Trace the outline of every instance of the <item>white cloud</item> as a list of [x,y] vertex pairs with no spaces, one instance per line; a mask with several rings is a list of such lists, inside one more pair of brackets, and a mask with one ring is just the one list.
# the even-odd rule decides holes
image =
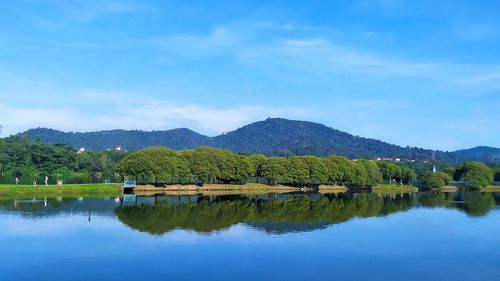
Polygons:
[[[291,118],[305,118],[311,113],[308,109],[300,108],[274,108],[255,105],[248,105],[220,108],[216,108],[193,104],[181,105],[165,101],[143,98],[135,98],[127,99],[125,94],[119,99],[114,99],[114,95],[121,95],[112,92],[108,95],[103,90],[101,94],[106,101],[106,109],[99,110],[100,114],[88,113],[89,104],[82,104],[76,107],[60,108],[56,106],[24,106],[20,108],[5,104],[0,104],[0,118],[4,130],[3,135],[11,134],[31,128],[38,127],[45,127],[68,131],[89,131],[115,129],[129,129],[160,130],[187,127],[206,134],[217,134],[235,129],[254,121],[262,120],[268,117],[276,117],[287,116]],[[88,93],[89,97],[98,93],[94,91]]]

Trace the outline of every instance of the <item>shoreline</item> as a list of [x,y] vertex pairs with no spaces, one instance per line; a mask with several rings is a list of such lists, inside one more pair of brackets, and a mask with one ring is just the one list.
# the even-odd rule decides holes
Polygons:
[[151,185],[137,185],[135,189],[136,192],[152,191],[167,192],[192,191],[198,191],[196,192],[205,191],[249,191],[253,190],[264,191],[294,191],[299,190],[296,188],[282,185],[278,185],[272,186],[261,184],[240,184],[242,185],[234,184],[207,184],[199,185],[189,184],[185,185],[177,184],[172,185],[166,185],[163,187],[158,187]]
[[[205,184],[200,186],[191,184],[187,185],[167,185],[163,187],[156,187],[152,185],[138,185],[135,190],[135,193],[140,196],[155,195],[194,195],[198,194],[209,195],[223,195],[248,194],[258,195],[262,194],[273,193],[303,192],[312,190],[306,187],[293,187],[281,185],[272,186],[261,184]],[[60,197],[117,197],[122,195],[121,184],[83,184],[38,186],[28,185],[22,185],[16,186],[11,184],[3,185],[0,184],[0,200],[13,199],[27,199],[37,197],[53,198]],[[407,185],[378,185],[371,188],[371,192],[378,193],[410,193],[417,192],[416,187]],[[344,193],[349,191],[349,187],[338,185],[320,185],[317,191],[322,194],[335,194]],[[500,186],[489,186],[477,191],[480,192],[500,192]],[[440,190],[443,192],[456,192],[460,189],[454,186],[446,186]]]
[[384,193],[390,192],[405,193],[409,193],[418,192],[418,190],[415,186],[411,185],[397,185],[381,184],[379,185],[373,186],[371,189],[372,192],[379,193],[383,192]]

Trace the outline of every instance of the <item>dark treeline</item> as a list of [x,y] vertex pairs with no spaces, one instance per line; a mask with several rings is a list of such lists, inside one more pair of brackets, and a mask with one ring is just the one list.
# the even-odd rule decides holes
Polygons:
[[430,168],[418,170],[418,178],[416,170],[407,164],[397,165],[391,162],[367,160],[350,160],[344,157],[337,156],[319,157],[311,156],[267,157],[261,154],[245,155],[236,154],[226,150],[209,147],[202,147],[191,150],[176,151],[163,147],[151,147],[130,154],[117,164],[116,171],[124,177],[131,177],[147,183],[189,183],[193,182],[210,183],[242,183],[257,182],[269,184],[288,184],[297,185],[320,184],[334,184],[364,186],[371,186],[379,184],[385,180],[391,183],[404,184],[411,184],[417,179],[420,186],[424,189],[440,188],[453,180],[460,181],[463,186],[473,188],[485,187],[493,182],[495,170],[479,162],[468,162],[455,166],[450,166],[441,172],[433,173]]

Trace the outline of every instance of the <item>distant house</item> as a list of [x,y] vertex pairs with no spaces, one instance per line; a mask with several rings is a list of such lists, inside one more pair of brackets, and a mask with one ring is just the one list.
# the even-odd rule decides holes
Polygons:
[[83,147],[82,147],[76,152],[78,153],[82,153],[86,151],[87,150]]

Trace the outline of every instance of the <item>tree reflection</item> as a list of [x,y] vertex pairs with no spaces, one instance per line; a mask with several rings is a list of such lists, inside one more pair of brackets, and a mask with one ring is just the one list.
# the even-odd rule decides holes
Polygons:
[[491,210],[495,208],[498,202],[500,202],[494,193],[467,192],[447,193],[435,193],[429,192],[421,195],[418,200],[424,207],[439,207],[452,208],[462,210],[467,214],[471,216],[486,216]]
[[271,198],[262,199],[243,196],[232,196],[228,198],[224,196],[210,197],[199,197],[195,202],[189,201],[178,203],[174,203],[166,201],[153,204],[141,204],[137,206],[122,206],[117,208],[115,212],[120,220],[127,225],[135,229],[153,234],[163,234],[175,229],[184,229],[202,232],[210,232],[220,230],[239,223],[258,224],[266,231],[266,227],[273,228],[271,223],[287,223],[287,231],[305,231],[313,229],[315,224],[320,228],[327,224],[333,224],[347,221],[355,217],[364,217],[381,216],[400,211],[408,210],[416,205],[415,196],[410,194],[394,196],[383,196],[376,194],[355,194],[357,195],[301,196],[275,199]]

